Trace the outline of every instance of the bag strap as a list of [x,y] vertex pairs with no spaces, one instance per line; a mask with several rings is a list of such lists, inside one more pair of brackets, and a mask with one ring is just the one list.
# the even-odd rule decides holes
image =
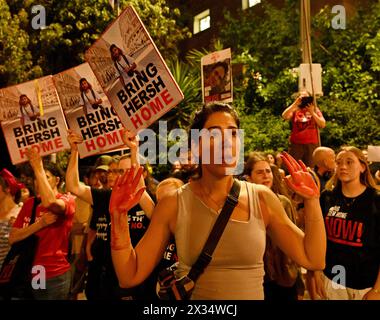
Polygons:
[[32,212],[31,217],[29,224],[30,225],[34,223],[35,222],[36,212],[37,207],[40,203],[40,200],[36,197],[34,197],[33,202]]
[[238,202],[240,191],[240,184],[235,178],[233,184],[222,209],[217,219],[205,244],[200,255],[196,261],[193,265],[188,275],[189,278],[195,282],[202,273],[211,261],[213,253],[222,235],[232,213]]

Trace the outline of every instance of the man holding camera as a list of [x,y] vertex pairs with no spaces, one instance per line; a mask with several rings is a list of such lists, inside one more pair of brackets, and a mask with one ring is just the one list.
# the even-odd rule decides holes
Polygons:
[[302,160],[308,167],[313,167],[313,160],[312,156],[313,152],[319,145],[319,137],[318,128],[325,128],[326,122],[321,112],[314,104],[312,97],[305,94],[301,94],[292,105],[289,106],[282,114],[283,119],[287,120],[291,120],[292,128],[290,139],[289,153],[297,160]]

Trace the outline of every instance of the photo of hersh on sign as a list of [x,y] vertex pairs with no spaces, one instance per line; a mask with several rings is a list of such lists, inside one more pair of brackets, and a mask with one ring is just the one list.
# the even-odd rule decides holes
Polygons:
[[53,76],[55,85],[57,89],[63,111],[70,128],[81,135],[83,139],[83,143],[78,144],[79,153],[81,158],[90,156],[120,147],[124,145],[122,138],[123,126],[117,114],[112,107],[105,94],[98,82],[88,63],[84,63],[76,67],[57,74]]
[[233,87],[232,78],[231,55],[231,51],[229,47],[228,49],[217,51],[205,56],[201,60],[201,66],[202,86],[203,102],[207,104],[216,101],[229,103],[233,101]]
[[2,89],[0,89],[0,117],[1,125],[5,138],[12,163],[17,164],[28,161],[26,154],[27,148],[33,148],[37,150],[42,157],[65,149],[69,149],[70,147],[67,141],[67,126],[60,105],[57,93],[51,75],[38,79]]
[[110,102],[119,116],[121,121],[126,128],[135,133],[147,127],[158,119],[175,106],[183,99],[183,95],[160,54],[133,7],[129,5],[103,34],[99,40],[86,51],[85,58],[90,65]]

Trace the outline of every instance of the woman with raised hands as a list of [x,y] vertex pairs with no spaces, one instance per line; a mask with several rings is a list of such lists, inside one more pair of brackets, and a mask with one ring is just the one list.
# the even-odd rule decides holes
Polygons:
[[[175,235],[179,264],[176,272],[178,279],[186,275],[200,254],[212,227],[225,202],[234,181],[231,171],[237,164],[241,141],[238,134],[239,120],[235,110],[227,104],[213,103],[205,106],[196,113],[191,129],[203,130],[203,132],[219,132],[221,139],[212,138],[206,142],[207,135],[202,135],[192,142],[198,153],[200,162],[198,177],[182,187],[177,192],[162,199],[155,207],[148,230],[135,248],[131,244],[125,212],[137,201],[143,190],[136,190],[138,181],[141,174],[141,169],[134,168],[119,179],[113,190],[110,203],[111,223],[111,245],[113,262],[121,287],[132,287],[143,281],[160,261],[171,235]],[[237,205],[234,209],[214,252],[210,263],[205,269],[196,282],[190,299],[212,299],[216,300],[233,299],[264,299],[263,282],[264,270],[263,257],[267,232],[272,240],[288,256],[298,264],[308,269],[316,270],[324,268],[326,242],[324,225],[319,202],[319,190],[303,163],[297,163],[289,154],[284,154],[283,159],[291,175],[285,179],[288,185],[305,199],[306,223],[305,233],[289,220],[279,200],[271,190],[265,186],[239,181],[241,187]],[[218,148],[225,154],[229,151],[233,161],[222,155],[220,164],[215,160],[213,151]],[[200,147],[205,144],[209,145],[209,150]],[[206,151],[210,151],[210,157],[204,156]]]

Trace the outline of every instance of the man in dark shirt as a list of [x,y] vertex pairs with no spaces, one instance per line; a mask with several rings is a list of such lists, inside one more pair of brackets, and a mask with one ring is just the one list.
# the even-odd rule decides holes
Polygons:
[[[79,183],[78,164],[78,151],[77,144],[82,142],[82,137],[69,129],[68,138],[71,148],[71,154],[66,174],[66,189],[81,199],[93,205],[93,213],[90,224],[90,229],[96,230],[96,239],[93,244],[92,249],[92,255],[94,259],[89,266],[92,276],[89,280],[91,286],[85,290],[90,295],[88,299],[117,299],[126,298],[135,299],[137,294],[135,290],[121,290],[118,285],[118,281],[113,267],[110,246],[111,239],[110,216],[108,209],[111,195],[111,189],[94,189]],[[141,198],[139,203],[141,207],[136,206],[127,214],[130,221],[130,229],[132,241],[136,243],[140,240],[145,231],[154,208],[154,203],[146,191],[145,191]],[[120,158],[118,170],[120,175],[134,164],[138,166],[138,143],[136,137],[132,136],[126,129],[123,134],[123,141],[129,148],[131,152],[130,155]]]

